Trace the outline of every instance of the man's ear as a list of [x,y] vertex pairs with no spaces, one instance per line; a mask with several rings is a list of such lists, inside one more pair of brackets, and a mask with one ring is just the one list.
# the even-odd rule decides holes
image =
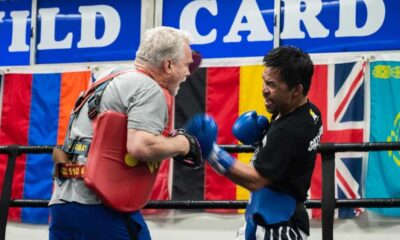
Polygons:
[[171,73],[172,69],[172,61],[171,59],[167,59],[165,60],[164,60],[163,64],[163,68],[166,73]]
[[294,95],[297,96],[302,96],[303,94],[303,90],[304,88],[302,84],[299,84],[295,86],[294,89]]

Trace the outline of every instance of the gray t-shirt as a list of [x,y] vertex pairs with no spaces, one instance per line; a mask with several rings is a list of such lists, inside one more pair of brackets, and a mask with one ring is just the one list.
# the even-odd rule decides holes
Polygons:
[[[134,129],[143,130],[157,135],[162,133],[168,121],[168,108],[162,88],[152,79],[145,74],[135,71],[131,71],[115,77],[108,85],[104,91],[100,105],[100,112],[107,110],[126,113],[128,117],[128,129]],[[101,202],[93,192],[84,185],[83,180],[79,179],[68,179],[63,181],[55,181],[55,188],[49,205],[66,202],[76,202],[84,204],[97,204]],[[88,117],[88,108],[87,103],[85,103],[76,119],[73,123],[71,129],[70,137],[74,138],[78,136],[81,139],[91,139],[93,135],[92,124]],[[86,164],[86,157],[78,156],[78,162],[82,164]]]

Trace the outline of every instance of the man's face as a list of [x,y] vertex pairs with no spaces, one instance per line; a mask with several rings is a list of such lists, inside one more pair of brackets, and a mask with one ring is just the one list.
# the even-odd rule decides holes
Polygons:
[[183,47],[183,57],[181,58],[176,62],[172,62],[171,65],[171,73],[170,78],[167,83],[167,88],[169,91],[171,95],[175,96],[178,92],[180,84],[186,80],[186,79],[190,74],[189,69],[189,65],[193,62],[192,55],[192,51],[189,45],[190,44],[184,44]]
[[263,83],[263,96],[265,100],[265,105],[268,112],[272,114],[279,114],[283,115],[287,113],[292,109],[294,104],[293,101],[294,87],[293,89],[289,89],[287,84],[281,79],[278,71],[270,67],[266,67],[262,75]]

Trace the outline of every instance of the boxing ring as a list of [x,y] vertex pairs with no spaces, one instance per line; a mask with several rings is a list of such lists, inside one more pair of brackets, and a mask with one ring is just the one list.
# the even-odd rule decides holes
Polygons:
[[[322,199],[309,199],[304,203],[307,208],[322,208],[322,240],[333,240],[334,214],[335,208],[350,208],[354,207],[371,208],[391,208],[400,207],[400,198],[374,198],[350,200],[351,199],[341,200],[335,199],[335,153],[340,152],[362,152],[379,151],[400,150],[400,142],[383,142],[379,143],[325,143],[320,145],[318,151],[322,158]],[[20,154],[33,153],[51,153],[54,146],[27,146],[10,145],[6,146],[0,146],[0,154],[8,154],[8,162],[4,177],[3,188],[0,201],[0,240],[5,240],[8,212],[10,207],[35,207],[44,208],[48,207],[48,200],[34,199],[11,199],[11,189],[16,159]],[[144,207],[151,209],[243,209],[247,206],[247,201],[202,201],[196,200],[178,201],[173,200],[169,201],[151,201]],[[219,145],[230,153],[247,152],[254,152],[254,147],[245,145]]]

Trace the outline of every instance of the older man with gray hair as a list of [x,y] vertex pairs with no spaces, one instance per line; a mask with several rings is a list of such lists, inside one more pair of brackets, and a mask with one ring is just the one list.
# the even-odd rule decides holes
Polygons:
[[[141,40],[133,68],[113,71],[111,75],[96,81],[76,105],[71,115],[71,119],[63,147],[53,150],[53,158],[55,165],[55,188],[50,203],[51,218],[49,236],[51,240],[79,239],[91,240],[130,239],[151,240],[149,231],[139,209],[148,201],[160,161],[173,157],[192,167],[200,166],[202,159],[186,160],[199,156],[199,147],[195,139],[186,133],[169,134],[168,124],[169,118],[168,113],[172,103],[172,97],[176,95],[180,85],[190,74],[189,68],[193,62],[190,44],[191,37],[187,32],[169,27],[156,27],[145,32]],[[119,144],[119,150],[114,152],[116,144]]]

